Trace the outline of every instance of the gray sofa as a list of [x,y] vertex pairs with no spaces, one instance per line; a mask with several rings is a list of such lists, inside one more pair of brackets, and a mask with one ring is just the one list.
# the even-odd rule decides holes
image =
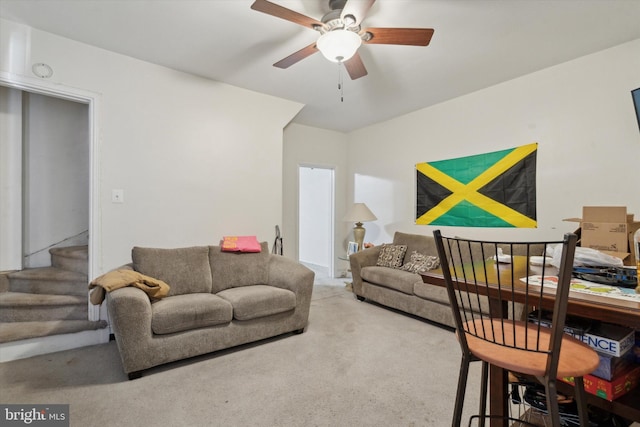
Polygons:
[[[396,268],[392,268],[376,265],[383,246],[377,246],[355,253],[349,257],[353,279],[353,292],[359,300],[369,300],[428,320],[448,327],[455,328],[454,320],[446,288],[424,283],[420,274],[413,273]],[[402,262],[403,266],[409,263],[414,252],[428,256],[438,257],[434,237],[430,236],[395,232],[392,245],[406,245],[407,249]],[[464,259],[472,259],[476,260],[494,256],[496,252],[487,247],[482,251],[478,244],[473,243],[470,247],[471,253],[467,250],[462,250]],[[524,319],[526,312],[522,304],[517,303],[509,307],[509,316]],[[514,255],[523,255],[521,247],[498,244],[498,247],[506,254],[513,250]],[[486,311],[488,302],[485,298],[481,298],[481,303]],[[542,246],[533,246],[539,251],[535,254],[542,253]]]
[[[376,265],[382,246],[376,246],[353,254],[349,257],[353,281],[352,286],[353,292],[359,300],[368,300],[450,327],[455,327],[446,288],[425,284],[419,274],[392,268]],[[393,239],[392,245],[406,245],[407,249],[404,257],[403,264],[407,263],[414,251],[425,255],[438,256],[433,236],[429,236],[396,232]]]
[[143,370],[163,364],[291,332],[302,333],[307,324],[314,278],[313,272],[295,261],[269,253],[267,244],[262,242],[262,253],[236,253],[222,252],[219,246],[207,246],[171,249],[161,249],[134,247],[132,251],[132,263],[127,266],[143,274],[166,282],[171,287],[168,296],[152,302],[145,292],[135,287],[123,287],[107,294],[107,304],[110,321],[125,371],[130,379],[139,377]]

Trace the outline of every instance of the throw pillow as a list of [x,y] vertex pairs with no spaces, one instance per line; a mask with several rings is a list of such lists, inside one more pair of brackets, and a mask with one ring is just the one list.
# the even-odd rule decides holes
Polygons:
[[419,253],[414,250],[410,256],[410,260],[401,267],[402,270],[414,273],[421,274],[425,272],[436,268],[440,265],[438,257],[434,256],[430,256]]
[[402,266],[407,247],[406,245],[397,245],[383,244],[379,255],[377,261],[376,265],[379,266],[394,268],[398,268]]

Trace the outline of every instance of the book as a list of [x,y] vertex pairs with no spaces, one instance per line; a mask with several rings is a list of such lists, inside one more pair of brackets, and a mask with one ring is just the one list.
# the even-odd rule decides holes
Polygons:
[[[591,282],[580,278],[571,278],[570,283],[570,292],[574,292],[583,294],[634,302],[640,302],[640,294],[636,293],[634,289]],[[534,275],[524,278],[519,279],[523,282],[532,285],[539,285],[551,288],[557,287],[558,276],[546,276]]]

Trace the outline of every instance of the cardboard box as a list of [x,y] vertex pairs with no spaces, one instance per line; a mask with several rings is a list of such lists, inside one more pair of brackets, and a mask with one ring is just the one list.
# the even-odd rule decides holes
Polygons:
[[[607,400],[612,401],[626,394],[635,388],[640,380],[640,365],[634,364],[628,366],[625,370],[617,375],[611,382],[591,375],[585,375],[583,378],[585,391]],[[561,381],[574,385],[574,379],[571,377],[560,378]]]
[[583,209],[582,221],[581,225],[582,231],[581,243],[583,247],[587,247],[603,251],[617,252],[624,253],[628,252],[627,217],[626,207],[595,207],[585,206]]
[[627,213],[626,207],[601,206],[583,206],[582,218],[567,218],[563,221],[580,222],[580,227],[576,232],[580,237],[579,246],[592,248],[623,259],[625,265],[635,265],[635,255],[633,249],[633,234],[640,226],[640,221],[634,221],[634,215]]

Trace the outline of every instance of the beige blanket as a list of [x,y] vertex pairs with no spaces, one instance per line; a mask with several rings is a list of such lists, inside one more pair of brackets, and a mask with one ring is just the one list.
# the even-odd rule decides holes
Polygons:
[[103,302],[106,293],[127,286],[133,286],[142,290],[152,299],[159,299],[168,295],[170,288],[168,284],[163,281],[144,275],[133,270],[120,269],[108,272],[93,280],[89,285],[89,291],[93,290],[90,296],[91,303],[95,305],[99,305]]

